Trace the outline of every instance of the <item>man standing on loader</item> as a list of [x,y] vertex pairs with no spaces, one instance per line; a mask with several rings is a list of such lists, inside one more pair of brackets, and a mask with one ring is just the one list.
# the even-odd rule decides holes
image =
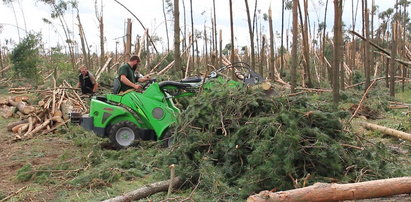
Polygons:
[[141,60],[138,56],[135,55],[130,58],[128,62],[120,67],[118,71],[118,77],[120,81],[121,85],[120,89],[120,93],[124,92],[130,89],[142,90],[140,89],[144,88],[140,85],[135,83],[138,81],[139,82],[145,82],[151,79],[147,76],[144,77],[140,75],[139,74],[135,75],[135,72]]

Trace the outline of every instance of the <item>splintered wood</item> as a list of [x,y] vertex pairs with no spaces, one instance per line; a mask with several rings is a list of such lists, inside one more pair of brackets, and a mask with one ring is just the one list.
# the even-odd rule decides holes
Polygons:
[[85,113],[88,109],[83,101],[70,84],[65,81],[58,88],[54,82],[54,88],[38,91],[42,99],[36,104],[30,104],[28,96],[18,96],[6,98],[0,98],[0,105],[2,112],[2,116],[5,118],[15,117],[21,119],[18,121],[12,122],[8,124],[7,129],[14,134],[16,139],[24,139],[32,137],[39,134],[45,134],[53,131],[69,122],[69,112],[74,111]]

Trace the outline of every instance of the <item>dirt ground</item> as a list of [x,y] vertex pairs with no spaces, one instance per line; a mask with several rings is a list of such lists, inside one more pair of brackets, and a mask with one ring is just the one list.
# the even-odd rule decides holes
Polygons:
[[58,189],[58,185],[52,187],[44,186],[27,182],[20,182],[16,180],[17,171],[25,165],[30,164],[34,167],[46,167],[57,160],[62,155],[67,151],[74,148],[74,144],[65,139],[51,136],[41,136],[28,140],[16,142],[13,135],[9,132],[7,130],[6,126],[9,120],[6,120],[0,117],[0,163],[0,196],[5,197],[16,193],[15,197],[21,200],[30,201],[48,201],[56,198],[54,195]]

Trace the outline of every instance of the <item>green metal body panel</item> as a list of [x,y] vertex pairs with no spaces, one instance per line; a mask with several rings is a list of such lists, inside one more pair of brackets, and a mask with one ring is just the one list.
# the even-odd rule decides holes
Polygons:
[[161,90],[158,83],[153,83],[142,93],[132,91],[123,95],[106,94],[106,100],[92,99],[90,105],[90,117],[93,117],[93,126],[99,128],[104,128],[108,131],[109,126],[122,121],[130,121],[136,124],[138,128],[154,130],[156,135],[157,139],[161,139],[164,132],[168,127],[176,121],[176,117],[180,113],[179,109],[175,107],[171,99],[166,97],[166,93]]

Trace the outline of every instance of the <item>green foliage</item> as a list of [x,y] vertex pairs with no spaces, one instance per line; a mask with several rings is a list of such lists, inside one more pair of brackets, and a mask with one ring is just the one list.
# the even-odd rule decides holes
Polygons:
[[[337,179],[343,182],[353,182],[361,172],[368,169],[370,173],[362,174],[363,179],[373,179],[398,175],[397,171],[386,169],[394,164],[388,152],[382,153],[384,146],[380,145],[360,151],[342,147],[341,143],[357,145],[355,138],[350,134],[344,133],[342,125],[339,118],[347,116],[334,108],[321,106],[323,111],[318,110],[320,104],[314,104],[305,98],[268,98],[261,92],[248,89],[232,89],[217,85],[213,91],[205,92],[190,101],[190,105],[183,113],[176,128],[175,143],[171,153],[164,153],[159,155],[159,161],[165,165],[177,164],[177,175],[191,179],[193,183],[200,182],[199,187],[202,191],[212,193],[213,200],[223,200],[227,197],[242,198],[261,190],[276,188],[283,190],[302,185],[303,180],[309,173],[311,177],[309,182],[328,182],[328,179]],[[297,185],[293,184],[292,178],[298,181]]]
[[21,182],[25,182],[30,180],[33,176],[33,169],[31,164],[27,164],[25,165],[17,171],[17,173],[16,177],[17,181]]
[[19,77],[23,77],[29,79],[37,84],[39,81],[39,75],[37,66],[40,61],[39,50],[40,34],[28,34],[16,47],[12,52],[11,56],[11,60],[13,64],[13,68],[16,76]]

